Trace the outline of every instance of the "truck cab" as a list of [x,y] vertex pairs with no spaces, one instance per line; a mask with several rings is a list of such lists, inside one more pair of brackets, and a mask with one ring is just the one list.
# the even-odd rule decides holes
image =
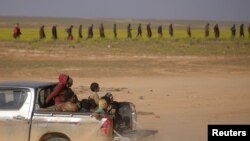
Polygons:
[[35,104],[35,97],[36,97],[35,93],[41,89],[41,88],[54,85],[54,83],[50,83],[32,82],[18,81],[20,82],[2,82],[0,85],[0,135],[3,140],[8,141],[29,141],[30,135],[30,128],[31,130],[33,112]]

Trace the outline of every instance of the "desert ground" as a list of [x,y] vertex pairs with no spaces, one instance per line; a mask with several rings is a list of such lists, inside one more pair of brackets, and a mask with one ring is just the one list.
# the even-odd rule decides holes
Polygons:
[[[157,130],[159,133],[147,140],[168,141],[207,141],[207,128],[208,124],[250,124],[250,66],[249,39],[231,44],[235,41],[226,41],[226,48],[221,41],[208,40],[204,41],[195,40],[194,44],[195,48],[201,48],[207,45],[211,47],[206,48],[199,53],[195,50],[196,53],[188,53],[186,54],[178,53],[178,49],[191,47],[189,40],[186,47],[185,42],[166,39],[168,42],[161,42],[157,43],[168,49],[163,49],[151,50],[149,41],[112,41],[109,40],[104,42],[97,40],[97,45],[91,41],[77,42],[56,42],[48,41],[40,43],[36,41],[24,41],[0,40],[0,81],[9,80],[29,80],[50,81],[57,82],[59,73],[68,73],[74,80],[73,88],[79,98],[87,98],[89,93],[89,85],[93,82],[98,82],[101,88],[100,97],[107,92],[112,92],[116,101],[130,101],[136,105],[138,116],[137,128]],[[222,49],[222,53],[216,54],[210,53],[204,55],[204,50],[216,49],[212,45],[218,46]],[[164,45],[165,43],[172,45],[177,42],[174,47],[177,52],[169,53],[171,47]],[[223,50],[230,50],[240,50],[235,54],[232,53],[224,54]],[[119,42],[123,42],[125,47],[120,47]],[[130,48],[133,44],[136,46]]]
[[[250,106],[249,102],[250,98],[250,69],[249,64],[234,63],[243,59],[250,61],[250,57],[222,57],[166,56],[130,56],[112,55],[108,54],[101,56],[95,56],[93,53],[88,56],[76,57],[71,53],[67,55],[72,60],[79,59],[88,62],[89,60],[96,64],[84,67],[66,68],[61,69],[56,67],[26,68],[13,67],[0,68],[1,74],[1,81],[8,80],[29,80],[56,81],[59,73],[66,73],[72,76],[74,80],[73,87],[79,98],[87,98],[89,93],[89,86],[91,82],[98,82],[101,87],[100,96],[107,92],[111,92],[117,101],[129,101],[135,103],[138,114],[138,128],[158,130],[159,132],[154,138],[160,141],[177,141],[182,140],[203,141],[207,140],[207,124],[250,124]],[[47,52],[24,49],[20,50],[18,55],[13,56],[13,54],[19,51],[15,48],[2,48],[1,54],[1,58],[12,56],[11,59],[18,60],[24,58],[24,62],[31,60],[64,60],[66,56],[55,53],[48,55]],[[107,67],[103,67],[97,66],[103,61],[107,63]],[[112,62],[115,58],[121,65]],[[131,62],[127,64],[121,64],[125,62]]]

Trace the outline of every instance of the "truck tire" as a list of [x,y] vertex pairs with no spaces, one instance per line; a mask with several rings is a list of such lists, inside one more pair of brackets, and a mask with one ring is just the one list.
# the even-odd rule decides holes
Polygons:
[[46,140],[49,141],[68,141],[70,140],[60,137],[53,137],[49,139]]
[[70,141],[70,140],[66,135],[59,133],[50,133],[45,135],[38,141]]

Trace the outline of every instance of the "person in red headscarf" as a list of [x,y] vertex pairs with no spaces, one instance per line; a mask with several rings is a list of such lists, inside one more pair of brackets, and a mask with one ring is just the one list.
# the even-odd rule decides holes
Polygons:
[[59,77],[59,81],[55,88],[54,89],[51,93],[46,99],[46,103],[48,103],[53,97],[55,104],[56,105],[57,105],[63,102],[64,102],[64,97],[66,88],[70,88],[73,84],[73,82],[72,78],[71,78],[66,74],[60,74]]
[[13,38],[15,39],[19,38],[22,33],[21,32],[19,25],[19,23],[16,23],[16,24],[13,30]]

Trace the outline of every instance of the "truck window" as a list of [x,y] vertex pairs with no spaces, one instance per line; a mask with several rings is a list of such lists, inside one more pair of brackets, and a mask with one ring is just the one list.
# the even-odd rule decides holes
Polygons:
[[49,103],[46,103],[46,99],[49,94],[53,91],[54,86],[49,86],[51,87],[46,87],[39,90],[38,91],[38,96],[36,102],[36,104],[39,106],[36,108],[44,108],[54,105],[54,104],[53,100],[49,101]]
[[28,90],[24,89],[0,89],[0,110],[19,110],[23,105],[26,99],[28,94]]

